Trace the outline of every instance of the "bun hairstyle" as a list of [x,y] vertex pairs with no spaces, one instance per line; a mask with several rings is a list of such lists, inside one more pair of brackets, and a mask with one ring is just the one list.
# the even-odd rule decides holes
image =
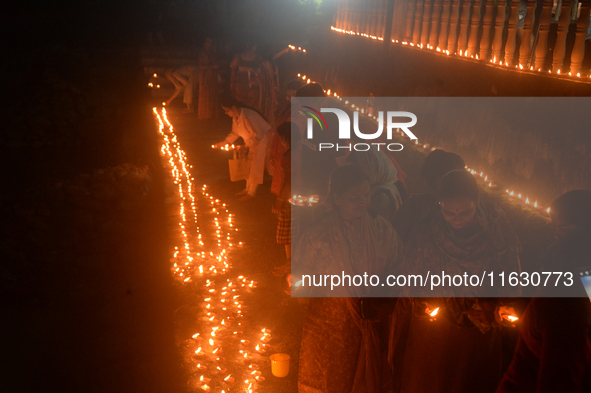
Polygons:
[[591,227],[591,191],[581,189],[569,191],[557,198],[551,205],[551,215],[554,217],[559,217],[567,223],[582,228],[586,228]]
[[286,89],[287,90],[291,90],[296,91],[302,87],[305,83],[302,80],[298,79],[297,80],[293,80],[288,83]]
[[244,107],[244,104],[239,101],[231,95],[230,94],[226,94],[221,97],[220,103],[222,107],[230,108],[235,107],[239,109],[239,108]]
[[443,178],[441,183],[441,187],[439,195],[440,200],[451,199],[462,197],[478,203],[479,199],[479,189],[476,180],[472,174],[465,170],[455,170],[446,174]]
[[326,203],[333,208],[335,207],[334,199],[334,195],[341,196],[354,187],[365,182],[369,183],[369,179],[363,169],[357,165],[352,164],[348,164],[336,168],[331,174],[329,182],[329,193]]
[[254,111],[262,117],[264,118],[261,113],[260,111],[255,108],[251,107],[240,101],[239,101],[230,94],[225,94],[221,97],[220,101],[220,105],[223,107],[228,108],[236,107],[239,111],[241,108],[251,109],[250,110]]
[[459,155],[439,149],[436,149],[427,156],[421,168],[421,174],[428,184],[433,185],[436,179],[445,175],[450,171],[459,170],[463,170],[465,166],[464,160]]

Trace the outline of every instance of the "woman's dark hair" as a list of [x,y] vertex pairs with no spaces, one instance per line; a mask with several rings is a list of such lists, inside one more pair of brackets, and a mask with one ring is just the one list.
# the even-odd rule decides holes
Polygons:
[[264,119],[264,117],[260,111],[238,100],[230,94],[225,94],[221,97],[220,101],[220,105],[223,107],[230,108],[234,106],[239,109],[242,108],[250,109],[258,114]]
[[451,171],[458,170],[463,170],[465,166],[464,160],[459,155],[439,149],[438,149],[431,152],[426,158],[421,169],[421,174],[428,184],[433,185],[433,184],[437,178],[442,177]]
[[309,83],[300,88],[296,91],[296,97],[326,97],[326,96],[323,89],[321,85],[317,83]]
[[229,94],[225,94],[225,95],[221,97],[220,102],[222,107],[230,108],[234,106],[238,108],[245,107],[245,105],[241,102],[236,99],[236,98]]
[[344,194],[352,188],[364,182],[370,182],[365,172],[362,168],[357,165],[352,164],[348,164],[336,168],[331,174],[329,182],[329,200],[335,194],[340,196]]
[[299,89],[304,85],[304,82],[298,79],[290,81],[287,85],[286,90],[286,91],[293,90],[297,91]]
[[559,217],[567,223],[581,228],[591,227],[591,191],[581,189],[569,191],[557,198],[551,205],[551,216]]
[[439,195],[440,200],[451,199],[462,197],[466,198],[477,203],[479,200],[479,191],[477,183],[473,175],[469,172],[465,170],[455,170],[446,174],[443,178],[441,183],[441,187]]
[[285,140],[289,142],[290,146],[295,142],[294,139],[300,135],[299,128],[295,122],[287,121],[280,124],[277,128],[277,132],[280,137]]
[[253,40],[247,40],[243,45],[243,51],[247,51],[251,49],[252,47],[257,46],[257,51],[258,49],[258,43]]

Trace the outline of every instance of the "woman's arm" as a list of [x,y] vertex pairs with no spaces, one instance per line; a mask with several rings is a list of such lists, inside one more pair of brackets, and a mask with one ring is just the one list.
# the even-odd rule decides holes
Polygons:
[[223,146],[227,144],[231,144],[241,137],[236,131],[235,129],[236,125],[236,121],[234,119],[233,121],[232,130],[223,141],[218,143],[213,146],[217,148],[218,148]]
[[288,47],[279,52],[273,56],[273,61],[275,61],[283,55],[289,52],[290,51],[289,47]]

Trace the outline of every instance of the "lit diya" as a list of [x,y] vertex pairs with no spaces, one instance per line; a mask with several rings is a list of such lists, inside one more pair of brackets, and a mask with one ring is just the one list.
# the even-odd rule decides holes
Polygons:
[[439,307],[436,308],[436,309],[429,313],[429,314],[431,317],[435,317],[438,313],[439,311]]
[[292,205],[301,206],[307,206],[309,207],[317,205],[320,201],[320,197],[318,195],[306,196],[298,195],[294,195],[288,200]]
[[514,323],[519,320],[519,318],[515,316],[511,315],[508,315],[506,314],[502,316],[503,319],[508,321],[512,323]]

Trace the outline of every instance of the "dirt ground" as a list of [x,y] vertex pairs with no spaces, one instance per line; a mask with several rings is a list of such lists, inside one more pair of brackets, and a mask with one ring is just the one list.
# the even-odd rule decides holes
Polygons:
[[[201,121],[197,120],[195,115],[181,114],[179,110],[172,110],[169,118],[174,126],[182,147],[187,154],[189,163],[193,166],[192,173],[198,185],[207,184],[208,188],[214,196],[227,204],[229,210],[236,215],[236,225],[239,230],[236,240],[245,242],[243,247],[230,253],[230,260],[233,266],[228,276],[233,278],[242,275],[257,282],[257,288],[252,290],[244,299],[245,311],[243,321],[245,338],[265,327],[272,331],[271,349],[264,355],[255,357],[265,380],[256,391],[275,393],[288,392],[297,392],[297,372],[303,315],[306,307],[295,299],[291,299],[281,290],[278,277],[272,276],[273,267],[283,264],[286,260],[284,249],[275,243],[276,219],[271,209],[275,197],[270,192],[270,177],[259,189],[255,200],[240,202],[235,194],[244,187],[244,181],[233,183],[229,181],[228,160],[233,153],[212,149],[211,145],[224,139],[231,128],[231,123],[228,117],[215,120]],[[203,327],[192,313],[176,318],[177,332],[177,342],[181,343]],[[270,372],[269,355],[276,352],[288,353],[291,357],[290,374],[285,378],[275,378]],[[204,296],[204,288],[185,286],[183,290],[185,303],[190,304]],[[224,344],[224,351],[229,353],[236,349],[230,344]],[[194,360],[186,357],[188,368]],[[240,372],[240,367],[236,366],[233,372]]]
[[[270,372],[270,365],[265,356],[258,359],[266,381],[259,385],[259,392],[297,392],[297,378],[298,360],[305,304],[299,302],[295,299],[290,299],[280,290],[279,279],[271,274],[272,268],[285,262],[283,248],[275,243],[276,218],[270,211],[275,198],[270,192],[270,178],[259,189],[255,200],[240,202],[234,194],[242,189],[244,181],[233,183],[229,180],[227,161],[233,153],[212,149],[211,145],[222,140],[230,130],[230,120],[226,116],[216,120],[198,121],[195,115],[180,113],[180,109],[172,109],[170,118],[189,161],[193,166],[193,175],[198,185],[207,184],[213,195],[225,202],[236,216],[240,240],[245,242],[244,247],[229,254],[234,266],[230,276],[244,275],[256,281],[258,286],[244,301],[247,306],[245,319],[253,331],[265,327],[273,331],[270,353],[283,352],[289,354],[292,359],[290,375],[284,379],[273,377]],[[542,216],[509,201],[498,191],[487,193],[483,198],[501,204],[523,242],[524,250],[522,261],[525,267],[534,262],[540,255],[543,243],[551,241],[551,230],[548,220]],[[418,171],[428,150],[409,144],[397,157],[400,164],[408,174],[407,183],[410,193],[423,192],[428,190]],[[177,343],[186,342],[195,331],[200,331],[200,322],[193,316],[200,311],[194,306],[189,315],[177,317]],[[188,288],[183,289],[183,301],[188,304],[194,303],[205,296],[204,288]],[[195,359],[185,356],[185,364],[188,369]],[[189,352],[190,346],[185,346],[185,351]]]
[[[164,392],[187,392],[187,381],[194,377],[186,362],[193,362],[185,342],[201,327],[197,317],[205,289],[197,285],[182,285],[172,279],[170,258],[174,221],[166,204],[167,173],[162,169],[157,131],[139,59],[133,55],[104,51],[67,57],[68,69],[63,69],[64,54],[57,48],[54,53],[36,52],[32,65],[21,72],[39,85],[26,87],[27,96],[1,108],[7,131],[0,138],[3,184],[9,185],[0,192],[2,223],[0,303],[4,318],[0,318],[0,383],[9,392]],[[270,178],[260,187],[256,200],[240,203],[234,194],[242,189],[244,182],[230,183],[227,160],[232,153],[212,150],[210,145],[223,139],[230,129],[230,118],[199,122],[195,115],[180,114],[180,107],[172,106],[171,117],[198,184],[208,184],[213,195],[223,200],[236,215],[237,237],[245,245],[232,253],[232,277],[243,275],[259,283],[244,299],[246,335],[266,327],[273,332],[269,353],[284,352],[293,358],[288,378],[273,378],[267,355],[256,358],[266,379],[257,391],[271,393],[296,392],[299,349],[305,305],[287,297],[280,289],[279,279],[271,274],[272,268],[286,262],[283,248],[275,243],[276,218],[270,210],[275,197],[270,193]],[[534,261],[551,239],[547,220],[494,194],[490,195],[501,203],[524,245],[523,262]],[[410,193],[426,191],[418,173],[425,151],[409,148],[400,153],[400,163],[407,173]],[[141,173],[146,168],[150,175],[128,188],[123,180],[131,173]],[[108,202],[110,186],[95,194],[105,182],[114,186],[116,204]]]

